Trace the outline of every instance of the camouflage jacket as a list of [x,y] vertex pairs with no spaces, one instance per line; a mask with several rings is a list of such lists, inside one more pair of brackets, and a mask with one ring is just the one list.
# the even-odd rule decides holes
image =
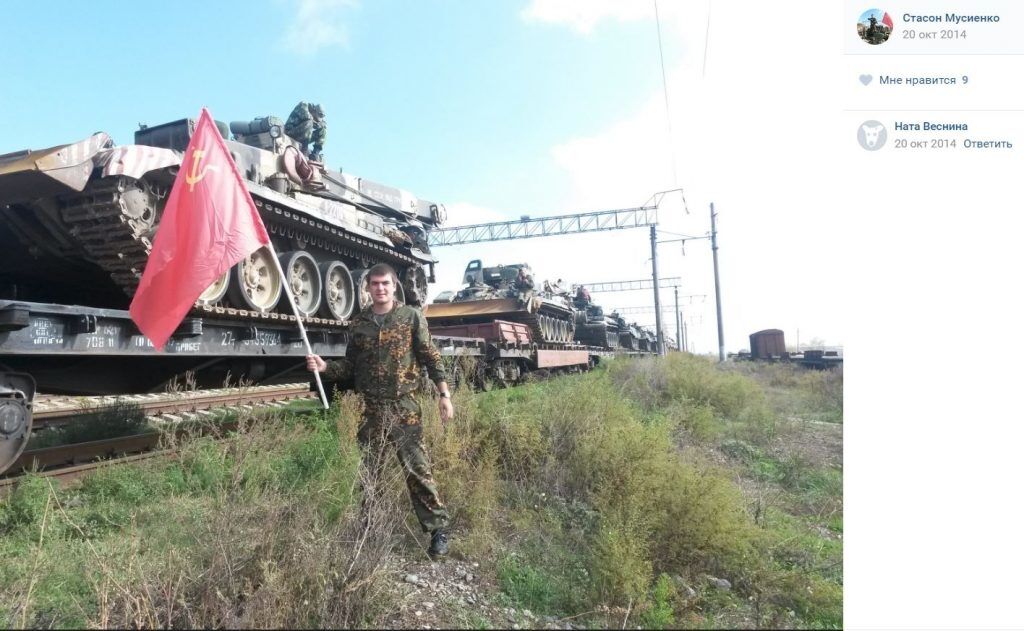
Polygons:
[[319,120],[311,114],[311,104],[301,101],[290,114],[285,124],[285,133],[300,141],[307,142],[311,140],[318,141],[321,145],[325,143],[327,126],[325,117],[321,116]]
[[310,110],[310,104],[305,102],[300,102],[291,112],[286,122],[286,126],[291,127],[300,125],[306,121],[310,121],[317,122],[312,114]]
[[372,307],[368,307],[354,317],[351,323],[349,341],[344,359],[330,362],[324,378],[330,381],[354,381],[356,392],[379,399],[396,399],[417,390],[420,384],[421,367],[426,368],[430,379],[436,383],[446,380],[446,373],[438,351],[432,343],[425,316],[418,310],[401,304],[385,315],[383,325],[378,325],[373,317]]

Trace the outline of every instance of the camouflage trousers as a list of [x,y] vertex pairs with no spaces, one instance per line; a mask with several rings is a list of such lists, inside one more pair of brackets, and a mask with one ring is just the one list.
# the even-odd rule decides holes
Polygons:
[[[438,494],[437,487],[431,473],[430,463],[422,441],[421,409],[414,396],[407,395],[395,400],[365,400],[364,414],[357,435],[374,489],[370,492],[379,492],[381,485],[374,482],[381,479],[388,450],[394,449],[404,473],[406,485],[414,511],[424,531],[428,532],[448,526],[450,517]],[[370,489],[364,489],[364,494]]]

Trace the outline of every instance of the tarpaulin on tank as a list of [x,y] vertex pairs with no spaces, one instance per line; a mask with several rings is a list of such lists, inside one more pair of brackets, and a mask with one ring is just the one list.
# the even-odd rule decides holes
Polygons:
[[102,151],[95,158],[96,166],[103,168],[102,176],[123,175],[138,179],[147,173],[151,171],[181,164],[181,157],[177,152],[167,149],[142,145],[125,145]]
[[424,309],[424,314],[429,318],[460,317],[483,315],[490,315],[520,312],[524,311],[517,299],[513,298],[485,300],[457,303],[438,303],[427,305]]
[[14,203],[47,196],[82,191],[88,182],[95,166],[94,159],[98,152],[112,143],[107,133],[100,132],[82,141],[40,150],[28,150],[0,156],[0,198],[6,203]]

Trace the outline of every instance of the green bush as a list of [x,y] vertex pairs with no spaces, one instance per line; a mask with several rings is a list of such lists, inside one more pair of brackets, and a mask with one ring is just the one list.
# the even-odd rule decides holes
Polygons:
[[499,583],[503,591],[516,602],[538,613],[557,611],[561,600],[559,593],[562,589],[556,578],[541,568],[536,567],[514,556],[507,556],[500,560],[497,566]]
[[619,523],[609,520],[602,524],[593,540],[590,573],[593,578],[594,601],[623,606],[640,602],[647,591],[652,579],[652,563],[650,559],[650,539],[645,527],[635,519]]
[[666,573],[661,573],[653,587],[649,606],[645,609],[640,617],[643,627],[658,629],[672,628],[676,624],[674,604],[678,599],[678,593],[670,577]]
[[138,404],[119,400],[111,405],[94,408],[85,408],[68,422],[55,428],[33,434],[29,448],[34,449],[67,444],[71,444],[139,434],[146,430],[146,419],[144,411]]
[[[783,456],[776,442],[791,427],[775,423],[793,392],[804,394],[836,387],[837,377],[778,370],[766,375],[676,353],[666,358],[618,359],[590,373],[479,394],[455,392],[456,416],[442,432],[433,400],[423,399],[425,438],[442,495],[454,518],[454,549],[472,558],[496,556],[497,581],[508,599],[539,613],[568,617],[593,626],[622,625],[626,608],[632,607],[629,622],[649,629],[693,625],[731,626],[755,614],[758,623],[833,627],[842,623],[842,540],[821,535],[822,525],[841,533],[841,470],[817,469],[798,456]],[[69,519],[47,520],[45,568],[51,573],[30,600],[18,588],[30,574],[50,491],[46,481],[28,476],[0,508],[0,532],[6,533],[10,578],[0,578],[0,601],[30,603],[26,624],[40,626],[246,626],[384,626],[394,605],[377,579],[401,535],[393,527],[411,521],[399,474],[379,524],[389,526],[360,541],[358,526],[360,454],[354,439],[361,405],[356,397],[341,396],[329,414],[245,421],[229,440],[190,439],[170,461],[114,469],[88,478],[64,503]],[[700,577],[705,574],[729,578],[733,592],[703,589],[683,600],[670,576]],[[738,477],[776,494],[765,502],[754,525]],[[68,584],[70,597],[61,602],[60,583]]]
[[9,533],[19,529],[29,529],[38,528],[50,504],[50,489],[48,481],[40,476],[29,474],[23,477],[16,485],[6,502],[0,505],[0,533]]
[[735,419],[744,408],[758,403],[763,400],[763,394],[755,382],[739,374],[717,370],[711,360],[687,354],[671,354],[663,358],[644,358],[628,361],[610,363],[609,372],[612,380],[624,395],[648,409],[663,407],[673,401],[689,401],[710,406],[720,416],[727,419]]
[[680,462],[668,472],[666,488],[671,490],[662,498],[662,510],[658,512],[652,544],[652,558],[657,560],[656,569],[669,572],[677,572],[682,568],[698,568],[736,570],[753,554],[759,535],[746,511],[742,494],[725,473],[712,466],[698,463],[692,464]]
[[155,469],[143,465],[137,468],[129,467],[104,467],[83,479],[79,491],[83,498],[93,502],[114,503],[136,506],[161,496],[171,488],[164,477]]
[[[758,532],[746,513],[744,499],[726,472],[691,458],[682,458],[672,441],[675,423],[709,433],[729,413],[736,428],[758,425],[747,420],[763,412],[763,400],[758,397],[756,384],[745,383],[738,374],[719,379],[710,363],[694,360],[667,367],[648,362],[629,362],[573,380],[560,380],[518,389],[517,401],[512,402],[504,391],[488,393],[474,413],[491,415],[478,421],[491,430],[477,439],[496,448],[500,477],[510,483],[505,505],[524,503],[543,493],[552,493],[566,503],[593,507],[597,517],[592,526],[579,531],[586,542],[574,551],[585,561],[590,604],[637,604],[645,599],[655,572],[679,573],[691,569],[738,569],[756,550]],[[515,592],[519,594],[551,573],[542,569],[548,565],[533,563],[519,569]],[[651,395],[673,407],[658,417],[658,408],[633,397]],[[574,528],[569,511],[555,512],[564,531]],[[548,532],[557,525],[535,522],[531,528]],[[676,367],[687,373],[683,379],[674,374]]]

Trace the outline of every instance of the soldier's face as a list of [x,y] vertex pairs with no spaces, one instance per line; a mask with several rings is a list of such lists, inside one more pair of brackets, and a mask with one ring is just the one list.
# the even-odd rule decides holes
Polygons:
[[370,294],[374,304],[383,306],[388,305],[393,301],[395,286],[394,282],[390,274],[386,274],[378,277],[370,277],[368,282]]

